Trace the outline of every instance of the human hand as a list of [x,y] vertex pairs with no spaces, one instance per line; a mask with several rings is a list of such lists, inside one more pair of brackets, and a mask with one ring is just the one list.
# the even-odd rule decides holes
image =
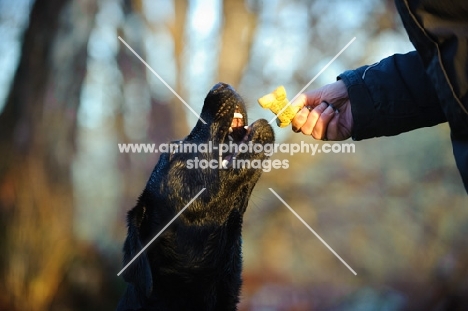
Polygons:
[[302,107],[292,121],[292,128],[294,132],[301,132],[305,135],[310,135],[316,139],[323,140],[332,140],[336,141],[348,139],[350,137],[353,126],[353,119],[351,111],[351,105],[348,96],[347,89],[343,81],[339,80],[333,83],[325,85],[318,89],[306,92],[297,97],[291,105]]

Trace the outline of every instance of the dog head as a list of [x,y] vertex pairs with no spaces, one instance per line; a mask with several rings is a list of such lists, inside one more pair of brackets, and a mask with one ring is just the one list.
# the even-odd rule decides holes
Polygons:
[[245,209],[252,190],[262,173],[261,169],[252,168],[252,164],[257,165],[267,158],[264,152],[241,152],[255,145],[262,145],[274,142],[274,134],[270,125],[264,120],[259,120],[248,126],[248,118],[243,99],[237,94],[231,86],[223,83],[219,83],[211,89],[206,98],[201,114],[201,118],[188,136],[182,141],[172,143],[173,151],[162,155],[149,183],[159,194],[159,200],[163,200],[166,206],[172,205],[173,210],[179,209],[186,205],[189,198],[193,198],[202,188],[206,189],[180,217],[191,224],[205,224],[210,223],[219,225],[225,222],[229,214],[234,210],[243,213]]
[[[189,135],[182,141],[173,142],[169,151],[162,154],[136,206],[128,213],[128,234],[124,247],[124,264],[128,263],[150,242],[150,246],[124,271],[124,279],[134,287],[137,298],[132,298],[135,302],[127,303],[139,307],[145,305],[147,297],[170,297],[172,289],[178,288],[182,291],[192,293],[192,305],[198,299],[205,299],[204,291],[212,286],[223,288],[222,283],[226,283],[230,303],[236,303],[240,285],[241,263],[241,232],[242,218],[252,191],[262,172],[261,164],[268,156],[258,148],[254,151],[244,149],[249,146],[270,144],[274,142],[274,131],[265,119],[258,120],[247,126],[248,119],[244,102],[231,86],[219,82],[209,92],[205,100],[200,119]],[[219,300],[219,294],[210,293]],[[197,198],[190,202],[198,194]],[[159,233],[158,237],[151,241]]]

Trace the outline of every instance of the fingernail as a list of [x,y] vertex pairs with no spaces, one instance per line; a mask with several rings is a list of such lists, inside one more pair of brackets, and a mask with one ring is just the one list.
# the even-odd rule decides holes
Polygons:
[[329,106],[333,108],[334,112],[338,113],[340,111],[331,104]]
[[332,106],[330,104],[324,111],[324,113],[330,113],[330,114],[334,112],[334,110]]
[[320,105],[322,109],[324,109],[329,106],[329,104],[325,102],[322,102]]

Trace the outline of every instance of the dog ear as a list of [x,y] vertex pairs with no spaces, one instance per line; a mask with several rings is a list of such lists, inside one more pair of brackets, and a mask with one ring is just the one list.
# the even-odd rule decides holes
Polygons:
[[[138,204],[137,206],[128,212],[127,219],[128,230],[127,237],[124,244],[124,267],[144,248],[141,238],[141,234],[142,228],[144,228],[147,222],[146,206]],[[138,293],[144,293],[147,298],[151,295],[153,285],[152,274],[148,258],[146,252],[144,251],[131,263],[123,273],[123,277],[126,282],[133,284]]]

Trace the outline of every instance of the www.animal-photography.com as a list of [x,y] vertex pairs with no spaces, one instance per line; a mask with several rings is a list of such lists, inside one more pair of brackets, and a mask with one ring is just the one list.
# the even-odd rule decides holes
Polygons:
[[468,311],[468,31],[468,5],[467,1],[399,0],[18,0],[0,0],[0,139],[0,310],[19,311],[135,311],[139,310],[176,311]]

